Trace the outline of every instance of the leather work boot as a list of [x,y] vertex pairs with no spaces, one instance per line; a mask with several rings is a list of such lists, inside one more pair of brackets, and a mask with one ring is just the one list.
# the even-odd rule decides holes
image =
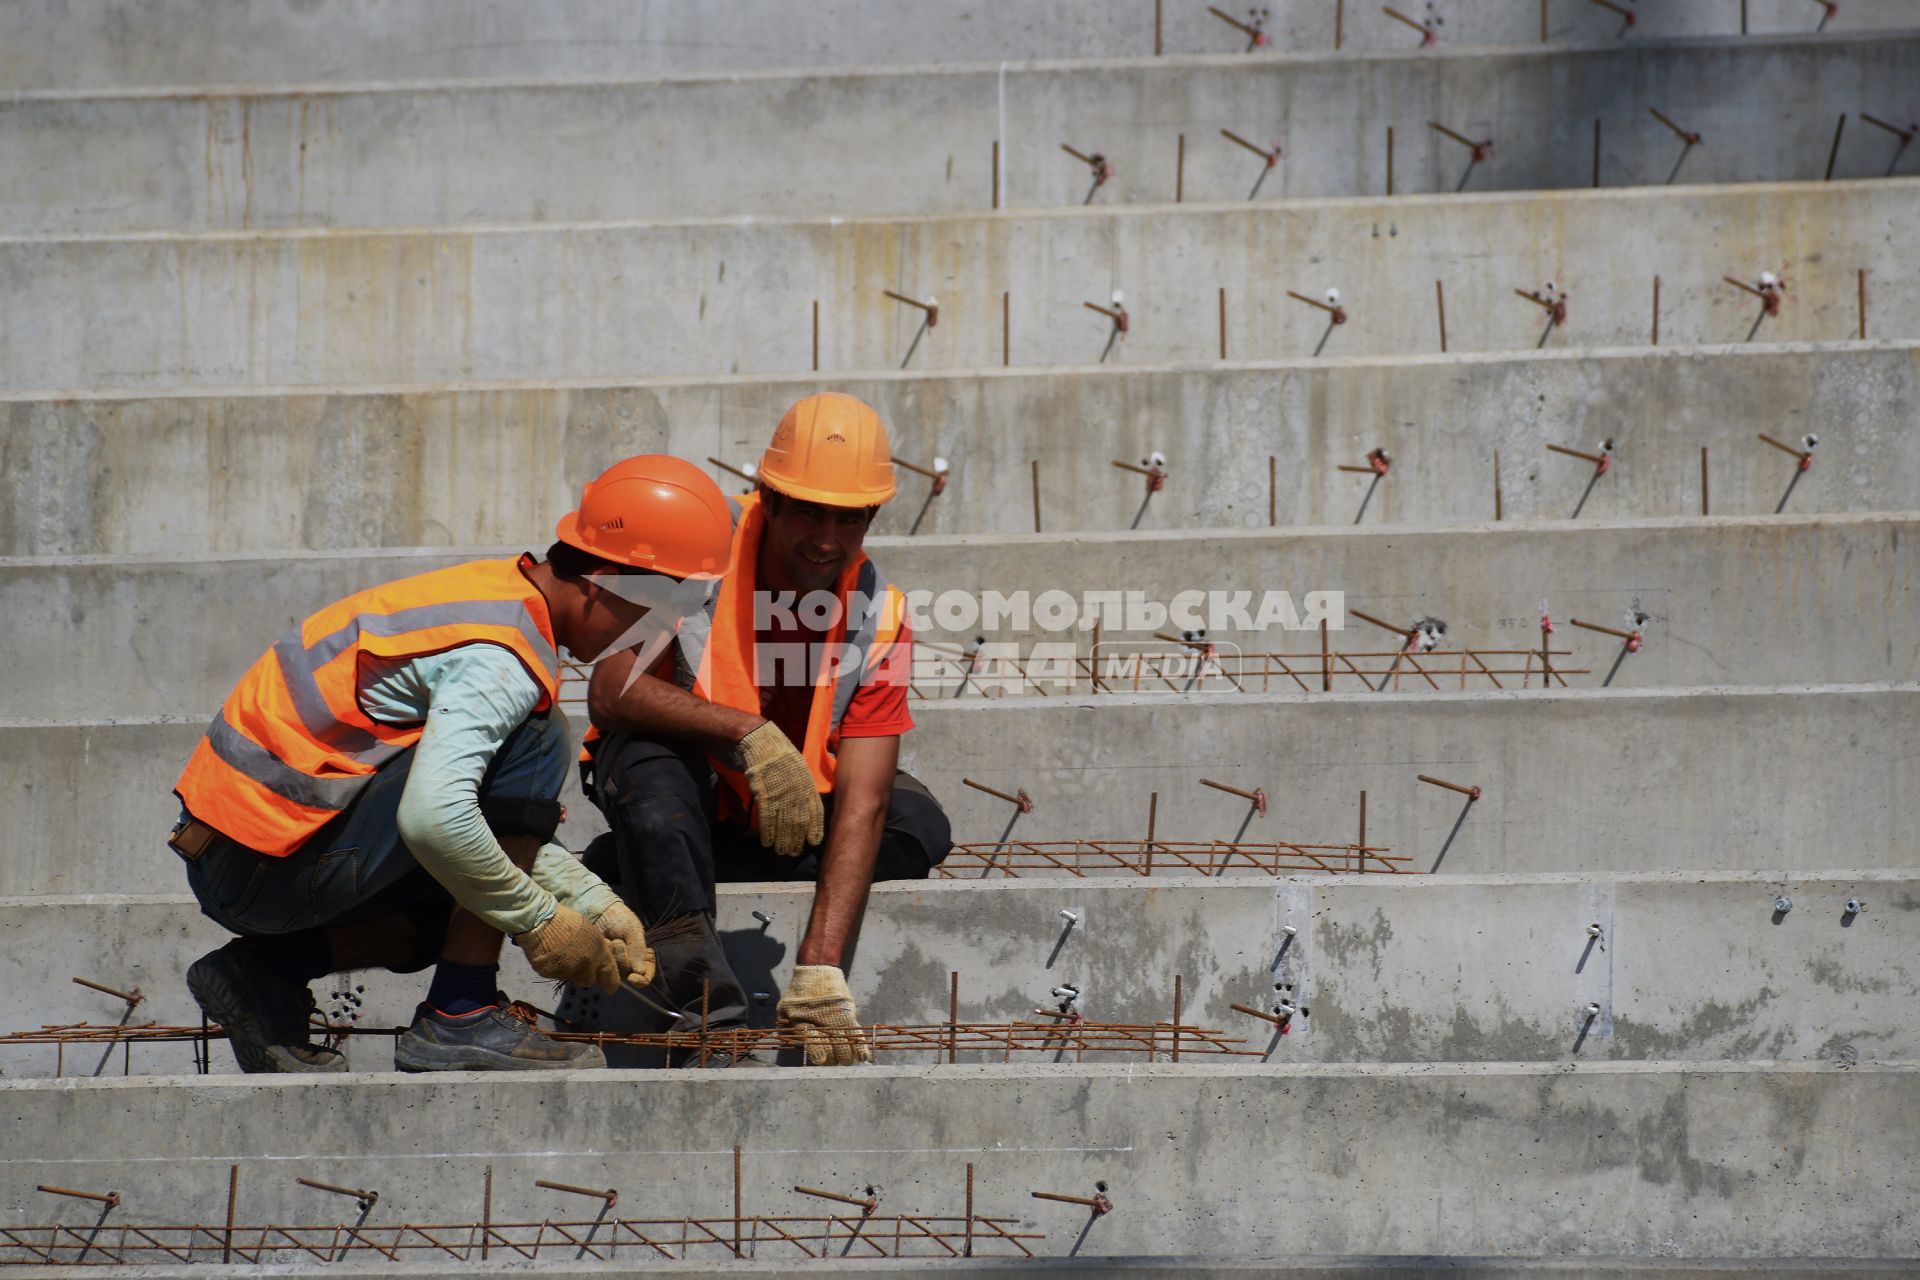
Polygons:
[[223,1029],[242,1071],[249,1073],[341,1073],[349,1070],[345,1055],[310,1042],[309,1018],[315,1007],[309,987],[275,975],[262,961],[255,944],[249,938],[238,938],[196,960],[187,971],[187,987],[209,1020]]
[[536,1013],[527,1005],[498,996],[496,1004],[459,1016],[448,1015],[424,1003],[418,1006],[414,1023],[396,1040],[394,1056],[396,1070],[411,1072],[442,1070],[562,1070],[606,1067],[605,1055],[597,1045],[553,1039],[538,1028]]
[[[612,996],[569,984],[555,1012],[569,1030],[633,1032],[696,1031],[701,1027],[704,978],[706,1026],[710,1031],[746,1027],[748,1011],[746,996],[728,961],[710,914],[689,913],[646,924],[647,943],[655,952],[658,972],[642,995],[627,987]],[[662,1050],[609,1045],[611,1064],[617,1067],[699,1066],[698,1048],[677,1049],[663,1059]],[[750,1055],[709,1051],[707,1066],[770,1066]],[[663,1010],[677,1012],[679,1017],[669,1017]]]

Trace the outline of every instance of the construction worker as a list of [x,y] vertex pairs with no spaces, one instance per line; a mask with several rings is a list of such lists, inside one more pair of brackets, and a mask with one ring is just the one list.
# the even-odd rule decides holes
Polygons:
[[655,626],[680,598],[694,612],[727,562],[731,524],[725,497],[703,472],[679,459],[649,454],[624,460],[587,485],[578,509],[561,520],[547,557],[476,561],[370,588],[324,608],[291,630],[240,679],[175,785],[184,813],[170,838],[205,915],[240,936],[189,967],[188,987],[248,1072],[337,1072],[348,1066],[341,1054],[310,1042],[311,979],[372,966],[405,973],[436,966],[425,1000],[394,1050],[400,1070],[569,1068],[605,1065],[599,1047],[553,1040],[497,989],[502,935],[512,936],[537,974],[603,989],[652,980],[653,961],[640,923],[615,893],[554,840],[571,749],[557,700],[561,648],[585,662]]
[[[812,908],[778,1012],[780,1025],[799,1029],[809,1063],[841,1065],[871,1060],[844,972],[875,879],[925,878],[951,847],[948,819],[926,788],[897,767],[900,736],[914,726],[906,703],[912,648],[902,596],[861,549],[872,519],[896,489],[886,431],[875,410],[851,396],[829,393],[806,397],[786,412],[758,466],[758,491],[742,499],[728,571],[700,626],[688,619],[671,658],[643,673],[633,654],[619,653],[595,667],[588,707],[598,733],[582,773],[612,829],[588,858],[608,871],[645,923],[660,961],[659,990],[679,1012],[678,1028],[744,1026],[748,1003],[714,929],[715,881],[817,880]],[[750,1056],[686,1051],[675,1065],[768,1066]]]

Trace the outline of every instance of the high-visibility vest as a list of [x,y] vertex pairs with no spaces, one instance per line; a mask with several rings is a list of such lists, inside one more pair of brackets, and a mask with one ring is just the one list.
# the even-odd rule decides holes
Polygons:
[[[906,617],[905,598],[864,554],[842,572],[833,591],[841,606],[830,629],[818,642],[839,661],[816,663],[807,729],[798,745],[822,794],[832,792],[841,722],[868,673],[884,662],[899,639]],[[739,500],[738,522],[728,571],[703,612],[681,622],[676,645],[676,682],[713,703],[758,715],[762,713],[756,656],[754,597],[758,553],[765,517],[756,494]],[[743,775],[713,758],[717,775],[745,813],[752,797]]]
[[531,559],[474,561],[370,588],[329,605],[290,630],[243,675],[197,746],[174,790],[188,812],[232,840],[268,856],[286,856],[348,806],[381,766],[419,741],[425,723],[395,724],[373,720],[357,700],[363,660],[404,661],[475,643],[497,644],[516,655],[541,690],[537,711],[550,708],[557,696],[561,667],[546,601],[521,570]]

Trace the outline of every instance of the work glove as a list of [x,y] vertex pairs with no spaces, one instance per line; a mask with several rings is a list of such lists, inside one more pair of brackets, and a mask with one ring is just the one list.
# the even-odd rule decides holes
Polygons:
[[808,1065],[845,1066],[872,1062],[872,1050],[860,1026],[854,1001],[841,968],[830,966],[798,965],[777,1006],[779,1026],[800,1031]]
[[597,987],[609,995],[619,990],[622,967],[612,941],[576,910],[558,904],[553,916],[532,930],[513,937],[514,943],[522,948],[530,965],[540,976],[585,987]]
[[595,925],[609,942],[615,957],[617,968],[626,981],[637,986],[645,986],[652,982],[656,969],[656,956],[647,942],[641,922],[624,903],[616,901],[592,920]]
[[824,808],[807,761],[777,725],[769,720],[738,741],[727,763],[744,774],[757,806],[761,844],[783,857],[799,857],[808,845],[821,843],[825,833]]

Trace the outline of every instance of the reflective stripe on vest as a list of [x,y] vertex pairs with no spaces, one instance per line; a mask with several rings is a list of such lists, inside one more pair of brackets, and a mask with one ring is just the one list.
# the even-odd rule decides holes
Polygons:
[[371,588],[322,609],[282,637],[239,681],[198,746],[174,790],[190,813],[239,843],[273,857],[288,855],[357,796],[379,767],[418,742],[425,725],[375,722],[359,705],[362,659],[398,662],[476,643],[494,643],[514,653],[542,691],[537,710],[549,709],[558,693],[559,660],[544,599],[513,560],[494,560],[456,566]]

